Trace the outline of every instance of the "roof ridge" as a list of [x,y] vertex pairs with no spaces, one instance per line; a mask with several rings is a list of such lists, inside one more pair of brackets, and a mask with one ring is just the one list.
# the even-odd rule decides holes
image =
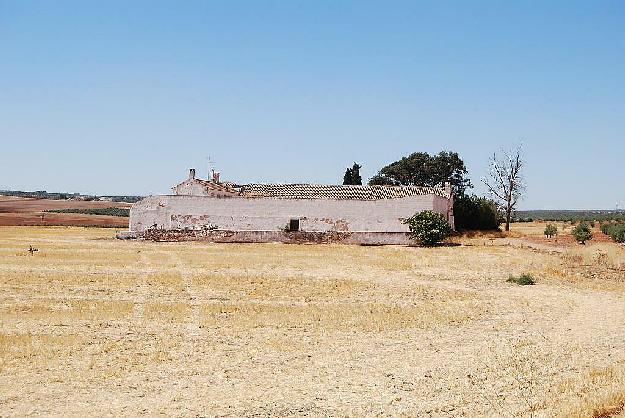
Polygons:
[[395,185],[338,185],[295,183],[250,183],[241,186],[242,195],[252,197],[270,197],[300,199],[323,199],[348,200],[376,200],[432,194],[447,198],[451,197],[445,187],[437,186]]

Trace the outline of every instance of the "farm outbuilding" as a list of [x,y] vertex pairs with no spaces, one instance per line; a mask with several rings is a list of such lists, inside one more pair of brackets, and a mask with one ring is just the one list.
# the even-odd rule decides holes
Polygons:
[[433,187],[405,186],[376,186],[289,184],[246,184],[220,183],[216,174],[211,180],[197,179],[192,168],[187,179],[173,187],[171,195],[149,196],[134,204],[130,214],[130,233],[138,236],[142,235],[227,241],[261,242],[266,241],[342,241],[351,243],[380,244],[406,243],[408,230],[403,221],[417,212],[427,210],[441,213],[453,228],[453,194],[450,184]]

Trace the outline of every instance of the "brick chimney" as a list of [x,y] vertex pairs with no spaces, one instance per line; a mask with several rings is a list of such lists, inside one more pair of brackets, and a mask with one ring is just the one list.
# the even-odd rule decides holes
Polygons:
[[191,168],[189,171],[189,178],[190,180],[195,179],[196,172],[194,168]]

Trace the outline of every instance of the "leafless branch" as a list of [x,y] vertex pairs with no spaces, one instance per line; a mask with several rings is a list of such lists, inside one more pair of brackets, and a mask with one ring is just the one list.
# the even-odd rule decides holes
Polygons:
[[499,157],[495,152],[489,162],[489,171],[486,177],[481,179],[494,199],[504,208],[506,215],[506,230],[509,230],[509,226],[511,215],[525,191],[525,185],[522,173],[524,162],[522,156],[522,148],[520,146],[508,151],[502,150]]

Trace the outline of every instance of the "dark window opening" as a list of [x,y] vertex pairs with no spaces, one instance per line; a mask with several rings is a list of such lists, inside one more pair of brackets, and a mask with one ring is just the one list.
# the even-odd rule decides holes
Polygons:
[[299,231],[300,226],[299,223],[300,220],[298,219],[290,219],[289,224],[289,230],[290,232],[294,232]]

